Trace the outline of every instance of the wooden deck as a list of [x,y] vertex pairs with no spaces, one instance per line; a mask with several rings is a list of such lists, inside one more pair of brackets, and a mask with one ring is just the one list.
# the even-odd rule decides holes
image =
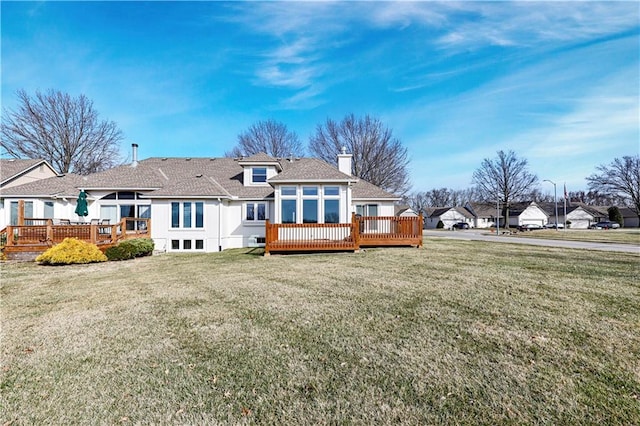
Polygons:
[[392,246],[406,246],[421,247],[423,243],[422,236],[422,216],[416,217],[368,217],[358,216],[354,214],[351,223],[343,224],[273,224],[266,220],[265,256],[275,252],[309,252],[332,251],[356,251],[363,247]]
[[66,238],[76,238],[96,245],[103,251],[123,240],[142,237],[150,237],[151,225],[150,219],[142,218],[124,218],[116,224],[83,223],[75,224],[54,225],[53,220],[49,219],[34,219],[26,218],[22,221],[25,225],[11,225],[0,231],[0,245],[4,245],[2,250],[9,258],[16,253],[37,253],[44,252],[50,247],[61,242]]

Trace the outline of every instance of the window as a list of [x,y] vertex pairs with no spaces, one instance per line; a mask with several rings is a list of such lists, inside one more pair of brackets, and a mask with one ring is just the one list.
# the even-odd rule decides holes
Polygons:
[[281,199],[281,210],[282,218],[281,223],[296,223],[296,212],[297,204],[296,199]]
[[195,249],[198,250],[203,250],[204,248],[203,240],[195,240]]
[[318,194],[318,188],[316,187],[308,187],[304,186],[302,192],[303,192],[303,196],[317,196]]
[[192,241],[190,240],[183,240],[183,249],[186,250],[191,250],[192,246]]
[[54,203],[51,201],[45,201],[44,204],[44,218],[45,218],[49,219],[54,218]]
[[255,183],[266,183],[267,179],[267,169],[264,167],[256,167],[252,168],[252,182]]
[[190,228],[192,225],[191,210],[192,204],[190,203],[183,203],[183,227],[186,228]]
[[303,223],[318,223],[318,199],[303,199]]
[[[19,203],[16,201],[12,201],[10,204],[10,225],[18,225],[18,211]],[[33,201],[24,201],[24,218],[33,218]]]
[[180,241],[178,240],[171,240],[171,246],[172,250],[179,250],[180,248]]
[[281,188],[281,195],[284,196],[296,196],[297,193],[295,185],[294,187],[288,187],[286,186]]
[[171,205],[171,227],[174,228],[178,228],[180,225],[180,203],[176,202],[172,202]]
[[324,195],[327,196],[338,196],[340,195],[340,191],[339,187],[335,186],[327,186],[325,187],[324,188]]
[[339,199],[324,199],[324,223],[339,223],[339,211],[340,213],[339,204]]
[[101,206],[100,207],[100,218],[103,219],[109,219],[110,223],[115,223],[118,221],[117,214],[117,206],[115,205],[103,205]]
[[356,214],[358,214],[362,216],[378,216],[378,206],[375,204],[369,204],[367,205],[357,205],[356,208]]
[[133,205],[120,205],[120,217],[123,218],[127,218],[127,217],[131,218],[135,217],[135,206]]
[[247,203],[245,210],[246,211],[245,216],[245,221],[263,221],[267,219],[266,208],[266,203]]
[[204,206],[203,202],[196,202],[195,205],[196,222],[195,225],[196,228],[203,228],[203,220],[204,212],[203,210]]
[[[204,227],[204,202],[194,202],[196,203],[186,202],[182,203],[178,202],[171,202],[171,228],[178,228],[182,226],[184,228],[189,228],[193,227],[200,228]],[[195,221],[193,220],[195,215]]]

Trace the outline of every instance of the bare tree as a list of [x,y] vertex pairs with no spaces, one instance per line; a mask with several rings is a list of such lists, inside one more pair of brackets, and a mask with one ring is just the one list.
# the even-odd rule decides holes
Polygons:
[[483,200],[489,202],[498,200],[504,206],[505,222],[505,226],[509,228],[509,212],[510,204],[515,201],[521,201],[528,197],[531,193],[538,181],[537,176],[529,172],[527,166],[528,163],[526,159],[520,159],[512,150],[506,153],[502,150],[497,152],[498,156],[493,159],[484,159],[480,167],[473,174],[473,180],[479,195]]
[[426,209],[429,205],[427,197],[426,192],[416,192],[404,196],[402,200],[403,203],[406,204],[413,210],[417,213],[425,213]]
[[62,173],[70,173],[87,174],[107,169],[120,164],[119,143],[123,138],[122,133],[113,121],[101,121],[93,107],[93,102],[83,95],[73,99],[69,94],[51,90],[44,94],[37,91],[34,98],[22,90],[18,90],[17,95],[19,104],[16,110],[5,109],[2,116],[1,135],[1,147],[10,155],[17,158],[45,159],[57,170]]
[[294,156],[298,157],[304,155],[304,149],[296,133],[288,130],[285,124],[270,119],[265,121],[260,121],[250,126],[248,130],[238,135],[238,144],[232,151],[225,153],[225,156],[230,157],[250,156],[262,152],[276,158],[283,157]]
[[357,118],[352,114],[347,116],[339,123],[327,118],[326,123],[317,125],[315,134],[311,136],[309,144],[309,151],[317,157],[331,164],[337,164],[337,155],[344,146],[353,156],[352,169],[353,175],[398,195],[404,195],[409,189],[407,150],[398,139],[393,137],[392,131],[383,125],[381,121],[368,115],[362,118]]
[[635,156],[625,156],[621,158],[616,158],[608,165],[601,165],[596,167],[597,172],[586,178],[592,191],[603,191],[614,196],[619,196],[624,198],[628,205],[635,208],[640,219],[640,156]]
[[431,207],[447,207],[451,205],[451,191],[447,188],[441,188],[439,189],[432,189],[426,192],[428,202]]

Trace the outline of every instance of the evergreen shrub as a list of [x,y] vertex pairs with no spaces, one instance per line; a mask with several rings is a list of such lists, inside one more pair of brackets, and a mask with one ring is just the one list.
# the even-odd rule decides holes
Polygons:
[[98,262],[104,262],[108,260],[96,245],[73,238],[65,238],[62,242],[50,248],[35,259],[41,264],[48,265],[84,264]]

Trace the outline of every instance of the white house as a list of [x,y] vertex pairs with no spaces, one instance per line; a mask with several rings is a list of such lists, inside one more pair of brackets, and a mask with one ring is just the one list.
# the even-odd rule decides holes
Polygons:
[[459,207],[444,207],[442,208],[436,208],[428,209],[424,227],[427,229],[433,229],[437,228],[437,224],[441,221],[444,229],[451,229],[455,223],[462,222],[468,223],[470,227],[475,226],[473,214],[466,209]]
[[509,226],[516,227],[529,224],[536,224],[542,226],[548,223],[549,218],[549,214],[535,202],[531,202],[529,203],[516,203],[512,204],[509,210]]
[[[393,216],[395,203],[398,197],[351,175],[351,154],[338,154],[338,169],[315,158],[274,158],[262,153],[246,158],[151,158],[137,162],[137,145],[134,145],[133,163],[83,177],[71,175],[46,179],[38,185],[26,185],[10,188],[3,196],[5,205],[22,200],[32,204],[33,217],[54,218],[69,218],[81,221],[93,219],[108,220],[114,223],[125,217],[151,218],[151,234],[157,250],[207,252],[257,245],[264,241],[266,218],[275,223],[350,223],[352,212],[368,216]],[[74,212],[76,198],[81,189],[88,194],[88,217],[79,219]],[[8,223],[13,219],[5,213],[5,219]]]

